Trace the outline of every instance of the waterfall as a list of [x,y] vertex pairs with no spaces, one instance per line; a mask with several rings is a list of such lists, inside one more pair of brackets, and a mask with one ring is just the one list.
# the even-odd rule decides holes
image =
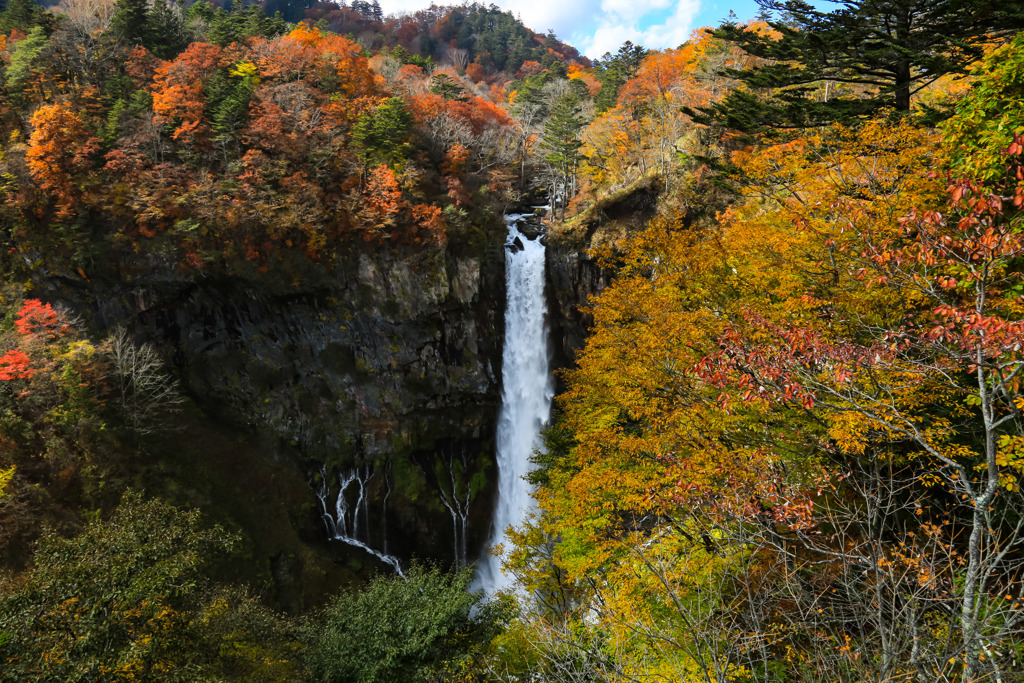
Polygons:
[[[493,522],[493,534],[487,548],[506,542],[506,528],[522,524],[533,506],[530,489],[524,478],[533,467],[530,459],[535,449],[541,448],[540,431],[549,418],[554,389],[550,372],[546,322],[545,277],[545,249],[540,239],[530,240],[517,227],[523,216],[512,214],[506,216],[508,235],[506,243],[506,306],[502,372],[503,389],[497,436],[498,490]],[[487,553],[481,558],[472,588],[482,588],[489,594],[510,587],[511,579],[501,573],[500,559]]]
[[459,455],[455,453],[453,446],[449,446],[446,453],[443,447],[439,458],[443,468],[438,474],[438,492],[442,503],[452,518],[453,530],[454,555],[457,568],[467,565],[467,538],[470,507],[472,499],[472,489],[469,482],[470,455],[464,446],[459,449]]
[[[381,552],[373,548],[366,542],[358,539],[360,535],[369,540],[369,499],[368,484],[374,473],[368,465],[361,470],[357,468],[349,471],[339,473],[339,491],[335,501],[333,515],[328,505],[329,489],[326,466],[322,470],[317,495],[321,505],[322,513],[330,538],[361,549],[372,555],[382,562],[391,566],[400,576],[404,576],[398,559],[386,552],[386,535],[385,539],[385,551]],[[385,472],[385,479],[388,487],[385,502],[390,492],[390,481]],[[365,531],[360,534],[360,517]]]

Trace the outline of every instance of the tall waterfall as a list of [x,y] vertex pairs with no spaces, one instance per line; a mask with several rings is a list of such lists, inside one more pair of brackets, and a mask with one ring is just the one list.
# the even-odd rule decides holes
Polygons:
[[[508,234],[506,245],[506,308],[502,374],[503,390],[497,437],[498,495],[493,521],[493,535],[487,547],[506,542],[506,528],[523,523],[533,504],[529,487],[524,478],[532,468],[531,454],[541,446],[540,431],[549,418],[554,389],[549,367],[545,295],[545,251],[540,239],[530,240],[520,232],[518,225],[523,217],[517,214],[506,215]],[[511,579],[501,573],[500,559],[485,554],[479,563],[473,588],[482,588],[489,594],[511,586]]]

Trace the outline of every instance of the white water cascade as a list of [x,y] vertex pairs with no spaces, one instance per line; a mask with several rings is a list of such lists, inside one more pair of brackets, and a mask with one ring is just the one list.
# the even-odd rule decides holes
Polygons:
[[[492,536],[487,549],[506,542],[507,527],[521,525],[533,507],[530,488],[524,478],[533,467],[530,458],[534,451],[541,447],[540,431],[549,418],[554,386],[549,368],[548,331],[546,326],[545,273],[545,249],[540,239],[530,240],[520,232],[518,225],[524,216],[509,213],[506,217],[509,232],[506,244],[506,306],[502,372],[502,401],[497,434],[498,489]],[[488,594],[511,587],[512,580],[501,572],[501,560],[486,552],[478,564],[476,577],[471,588],[482,589]]]
[[[368,483],[375,473],[367,466],[361,470],[357,468],[346,472],[339,473],[339,489],[332,514],[327,503],[330,492],[326,467],[322,470],[317,495],[321,504],[322,514],[331,539],[340,541],[363,550],[372,555],[382,562],[391,566],[400,576],[404,576],[398,558],[387,554],[386,541],[383,553],[357,538],[361,535],[368,539],[369,528],[369,504]],[[390,494],[390,481],[385,474],[385,480],[388,486],[387,492],[384,498],[384,509],[386,513],[387,498]],[[355,500],[350,500],[354,494]],[[362,520],[362,534],[360,532]]]

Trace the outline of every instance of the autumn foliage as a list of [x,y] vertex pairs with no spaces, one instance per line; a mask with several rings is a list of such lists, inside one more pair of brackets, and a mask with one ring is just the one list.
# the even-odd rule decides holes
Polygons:
[[[86,218],[105,227],[98,240],[133,269],[133,251],[146,249],[147,240],[167,239],[182,270],[265,271],[294,249],[308,262],[331,263],[350,245],[386,243],[391,246],[445,242],[444,206],[488,211],[493,187],[505,192],[509,186],[503,165],[511,161],[507,141],[517,126],[506,112],[480,96],[450,101],[428,93],[423,68],[406,64],[391,83],[395,94],[372,68],[360,44],[335,33],[301,23],[288,33],[232,43],[195,42],[173,57],[162,61],[138,45],[124,55],[125,77],[115,98],[103,103],[95,88],[39,106],[31,118],[26,162],[33,182],[13,196],[9,207],[23,224],[21,249],[52,239],[50,231]],[[60,258],[81,259],[82,243],[71,240]],[[401,111],[411,118],[404,124],[383,115]]]
[[199,136],[207,132],[203,127],[204,101],[204,84],[220,64],[221,48],[211,44],[196,43],[189,46],[186,51],[173,60],[159,67],[156,71],[153,82],[153,106],[156,124],[172,123],[176,126],[171,135],[172,139],[178,139],[184,136]]
[[44,303],[37,299],[28,299],[16,315],[15,327],[23,336],[38,336],[46,338],[53,337],[67,329],[67,324],[60,321],[58,314],[49,303]]
[[30,367],[30,360],[26,354],[18,350],[9,350],[0,359],[0,380],[7,381],[15,379],[30,379],[33,373]]
[[[389,18],[370,2],[289,7],[306,20],[287,24],[248,8],[73,1],[65,14],[0,35],[0,242],[9,279],[58,287],[178,288],[243,285],[320,296],[322,283],[352,276],[383,249],[445,260],[445,250],[493,254],[503,234],[501,214],[547,194],[546,241],[556,252],[552,294],[563,306],[562,332],[587,336],[563,373],[564,389],[531,478],[539,507],[504,550],[508,569],[529,597],[487,655],[499,661],[490,671],[517,680],[702,681],[995,681],[1018,675],[1024,638],[1024,287],[1023,38],[1005,36],[958,85],[952,72],[912,96],[917,112],[858,115],[875,85],[846,71],[776,90],[736,78],[747,67],[786,77],[809,65],[758,56],[803,38],[755,21],[716,32],[696,31],[679,47],[651,50],[630,43],[594,64],[552,36],[530,32],[493,6],[434,7]],[[0,335],[0,511],[37,504],[39,491],[91,501],[80,472],[99,471],[112,419],[139,436],[148,408],[129,412],[123,368],[129,337],[93,343],[58,308],[18,293]],[[812,111],[851,105],[845,126],[799,117],[761,137],[758,126],[699,115],[725,102],[790,104]],[[161,595],[121,614],[121,627],[139,632],[138,648],[194,626],[170,597]],[[44,656],[67,657],[64,635],[98,615],[64,595],[34,611],[65,624]],[[877,56],[872,37],[847,65],[854,73]],[[35,538],[14,520],[0,531],[29,549]],[[129,10],[153,25],[128,34]],[[120,674],[146,677],[152,671],[129,663]],[[579,310],[566,300],[599,290]],[[31,20],[31,2],[7,3]],[[444,672],[467,682],[480,672]]]
[[59,215],[69,215],[82,198],[82,192],[76,181],[94,166],[94,157],[100,149],[100,140],[91,134],[86,124],[78,114],[66,105],[56,104],[40,107],[29,120],[33,130],[26,155],[27,164],[34,178],[42,190],[54,196],[60,209]]
[[[772,680],[775,674],[795,680],[986,680],[1021,666],[1012,651],[1024,632],[1024,601],[1017,581],[1021,479],[1021,352],[1024,334],[1020,271],[1023,143],[1011,134],[997,155],[982,146],[974,157],[960,142],[968,126],[979,126],[976,105],[994,108],[992,91],[979,103],[965,101],[945,137],[906,118],[880,116],[849,127],[834,125],[751,146],[697,131],[668,103],[709,102],[723,92],[701,64],[733,57],[715,45],[695,42],[678,50],[650,54],[620,91],[619,106],[598,117],[584,133],[585,184],[563,233],[572,238],[573,221],[604,227],[587,204],[630,195],[647,176],[659,182],[658,213],[646,226],[595,252],[617,277],[589,306],[595,322],[559,402],[560,412],[534,475],[539,512],[515,536],[506,566],[537,599],[528,616],[538,650],[580,676],[614,680]],[[715,202],[702,167],[680,153],[727,158],[732,198],[704,215],[699,201]],[[580,662],[559,653],[593,651]]]

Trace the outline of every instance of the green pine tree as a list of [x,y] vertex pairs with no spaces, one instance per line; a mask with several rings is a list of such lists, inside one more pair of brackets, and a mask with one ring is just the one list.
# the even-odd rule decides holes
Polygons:
[[0,33],[5,34],[16,28],[26,31],[44,22],[44,10],[31,0],[8,0],[5,8],[0,14]]
[[209,22],[213,21],[215,14],[215,9],[213,5],[206,0],[197,0],[185,10],[184,16],[185,22],[190,24],[195,21]]
[[394,97],[386,100],[372,112],[362,116],[353,128],[352,137],[360,157],[368,167],[384,164],[394,167],[403,164],[412,148],[408,141],[412,124],[412,117],[401,98]]
[[607,52],[595,65],[596,76],[601,83],[601,88],[593,100],[597,111],[601,112],[616,106],[618,99],[618,93],[622,86],[636,75],[643,59],[648,54],[648,50],[627,40],[622,44],[614,56]]
[[209,24],[207,35],[210,41],[221,46],[226,46],[233,42],[240,42],[255,36],[272,37],[286,32],[287,26],[279,11],[272,17],[266,17],[260,4],[245,5],[244,0],[234,0],[229,11],[217,8],[208,20]]
[[226,11],[220,7],[216,7],[208,21],[207,37],[210,42],[223,47],[235,42],[237,38],[237,27],[231,12]]
[[132,45],[145,46],[149,44],[149,13],[148,0],[117,0],[114,5],[115,13],[111,23],[112,30],[116,36]]
[[453,100],[464,101],[467,99],[461,85],[450,76],[444,73],[439,73],[432,76],[430,83],[429,91],[434,94],[440,95],[447,100]]
[[580,132],[587,122],[580,112],[580,102],[576,93],[570,91],[558,99],[551,110],[551,115],[546,123],[540,147],[548,152],[544,158],[552,172],[552,207],[564,217],[564,209],[568,199],[575,194],[580,149],[583,143],[579,138]]
[[243,61],[233,66],[228,74],[219,71],[211,80],[207,87],[212,121],[212,128],[216,134],[215,141],[219,143],[224,151],[226,162],[230,161],[230,152],[240,152],[238,144],[239,135],[249,119],[249,107],[258,79],[256,67],[252,63]]
[[165,0],[154,0],[148,16],[147,47],[153,54],[163,59],[172,59],[185,49],[192,40],[186,27],[184,18],[177,5],[171,5]]
[[33,68],[38,67],[39,63],[39,56],[49,43],[48,39],[42,26],[34,26],[29,32],[27,37],[16,43],[11,56],[11,61],[6,71],[5,78],[8,91],[13,96],[21,90],[27,82]]
[[[818,126],[834,121],[849,121],[889,106],[903,112],[911,111],[913,95],[945,74],[962,73],[983,54],[982,40],[1009,35],[1024,27],[1024,7],[1018,2],[992,2],[988,0],[844,0],[840,9],[826,12],[802,0],[757,0],[762,9],[784,17],[768,23],[782,36],[776,40],[750,32],[731,22],[714,31],[715,36],[730,41],[748,53],[766,60],[765,64],[745,70],[725,69],[724,74],[739,80],[746,88],[736,89],[724,102],[697,113],[687,111],[700,121],[750,133]],[[835,93],[835,83],[859,86],[850,94]]]

